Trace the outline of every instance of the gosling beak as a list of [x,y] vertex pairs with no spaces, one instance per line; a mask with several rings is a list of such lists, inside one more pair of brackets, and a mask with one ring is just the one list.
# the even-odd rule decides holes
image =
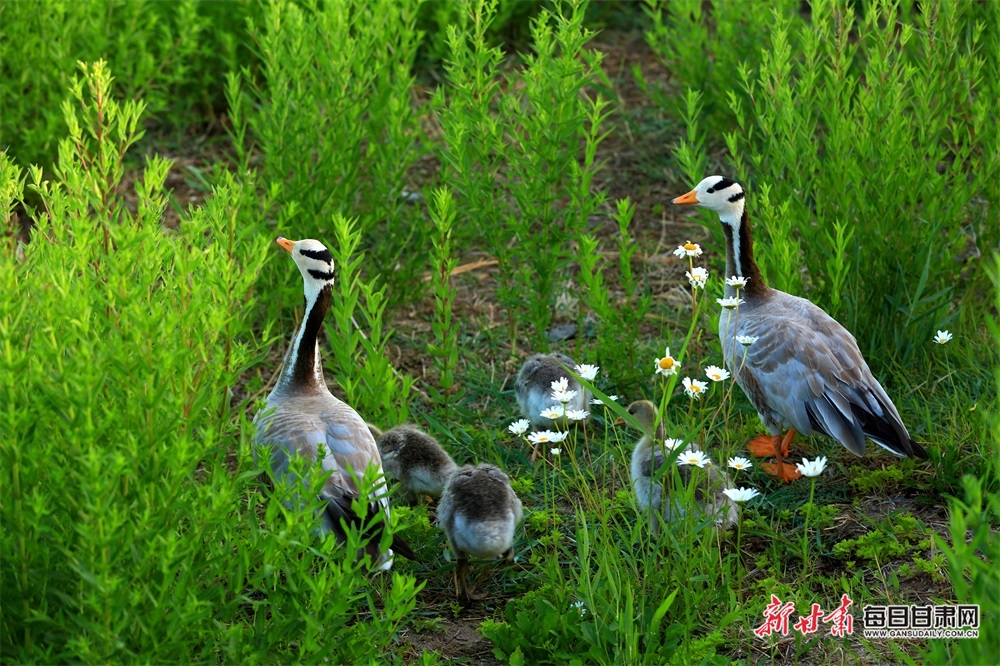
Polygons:
[[622,426],[626,425],[626,423],[623,417],[619,417],[614,421],[613,425],[618,426]]
[[687,205],[699,204],[700,202],[697,197],[697,190],[693,190],[672,200],[672,204]]
[[276,238],[276,243],[280,245],[284,249],[291,254],[296,243],[297,242],[281,237]]

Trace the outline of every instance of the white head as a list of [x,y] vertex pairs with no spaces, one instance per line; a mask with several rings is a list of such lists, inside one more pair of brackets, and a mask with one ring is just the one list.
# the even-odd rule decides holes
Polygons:
[[740,225],[745,203],[745,192],[738,182],[722,176],[709,176],[701,181],[695,189],[673,200],[673,204],[697,205],[714,211],[719,214],[721,221],[737,229]]
[[279,245],[291,254],[302,275],[304,282],[306,300],[311,303],[325,286],[332,283],[334,279],[334,263],[331,253],[321,242],[311,239],[293,241],[279,236],[276,241]]

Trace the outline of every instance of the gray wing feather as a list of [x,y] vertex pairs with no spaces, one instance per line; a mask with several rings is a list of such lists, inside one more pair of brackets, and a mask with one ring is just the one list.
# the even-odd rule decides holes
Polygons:
[[[741,308],[737,318],[737,334],[755,336],[759,339],[747,349],[745,365],[736,379],[773,435],[789,425],[806,435],[818,433],[832,437],[859,456],[864,453],[866,435],[898,456],[903,453],[890,447],[895,441],[910,442],[909,437],[893,404],[871,372],[850,332],[820,308],[806,300],[775,291],[772,296],[758,304]],[[734,373],[742,361],[743,347],[737,343],[734,353],[727,310],[720,319],[720,337],[726,362]],[[865,425],[881,421],[884,435],[865,431]]]

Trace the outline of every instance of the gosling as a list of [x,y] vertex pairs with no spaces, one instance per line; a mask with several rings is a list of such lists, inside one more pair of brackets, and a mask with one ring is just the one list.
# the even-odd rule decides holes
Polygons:
[[435,438],[412,425],[400,425],[383,432],[373,425],[368,424],[376,441],[382,461],[384,473],[389,477],[399,481],[405,498],[410,505],[417,505],[425,495],[435,500],[441,497],[448,477],[457,470],[457,465]]
[[[665,458],[663,450],[656,444],[666,439],[661,425],[657,425],[654,437],[645,434],[636,444],[632,456],[630,473],[637,503],[641,511],[649,515],[651,534],[657,536],[660,518],[669,523],[681,519],[686,513],[685,507],[679,504],[679,499],[668,497],[666,509],[663,502],[664,484],[659,480],[653,481],[653,472],[663,465]],[[732,487],[730,479],[724,471],[717,470],[713,464],[706,467],[708,475],[708,490],[700,483],[694,492],[701,515],[713,515],[716,526],[725,531],[734,527],[739,519],[738,506],[724,494],[724,490]],[[626,410],[635,417],[647,432],[652,432],[656,421],[657,409],[651,401],[643,400],[631,403]],[[681,481],[685,484],[690,482],[692,470],[688,465],[678,466]]]
[[515,382],[515,394],[522,415],[531,422],[532,427],[536,429],[552,429],[555,421],[540,414],[552,406],[561,404],[553,396],[553,382],[565,380],[567,390],[576,392],[572,399],[566,404],[566,410],[585,410],[590,394],[563,367],[572,368],[576,365],[570,357],[560,353],[536,354],[528,358],[518,373]]
[[468,558],[493,559],[502,556],[508,561],[513,561],[513,540],[515,528],[522,518],[522,504],[511,487],[509,477],[495,465],[482,463],[474,467],[467,465],[456,470],[448,479],[437,510],[437,521],[445,533],[458,562],[455,572],[456,595],[463,605],[486,596],[475,592],[473,585],[471,589],[466,580],[469,567]]

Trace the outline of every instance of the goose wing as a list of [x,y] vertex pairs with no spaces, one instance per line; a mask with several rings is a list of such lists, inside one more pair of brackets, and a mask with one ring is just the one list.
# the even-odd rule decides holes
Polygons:
[[[924,452],[909,436],[893,403],[871,372],[850,332],[819,307],[804,299],[773,291],[773,297],[737,316],[739,335],[751,335],[759,339],[747,349],[746,362],[738,381],[768,425],[788,425],[807,435],[817,432],[835,439],[856,455],[864,454],[866,437],[898,456],[920,455]],[[737,344],[735,366],[740,364],[743,348]],[[734,359],[726,358],[731,367]]]

